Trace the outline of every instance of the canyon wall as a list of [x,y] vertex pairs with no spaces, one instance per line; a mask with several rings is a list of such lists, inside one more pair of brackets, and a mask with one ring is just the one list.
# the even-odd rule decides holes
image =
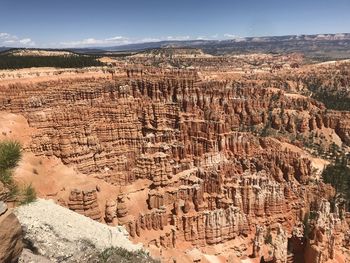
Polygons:
[[[99,188],[76,188],[71,190],[67,199],[61,202],[70,209],[98,221],[125,226],[131,237],[148,245],[166,249],[195,246],[202,247],[227,243],[239,237],[247,240],[255,235],[257,225],[279,224],[276,241],[284,246],[295,225],[303,219],[303,214],[316,199],[329,190],[323,183],[317,181],[312,161],[303,154],[285,146],[298,139],[300,135],[306,137],[310,134],[326,141],[325,131],[337,137],[347,146],[350,142],[350,116],[348,112],[327,111],[322,103],[304,95],[292,96],[285,90],[259,85],[259,81],[203,80],[195,70],[168,70],[146,67],[141,70],[127,70],[117,78],[107,79],[66,79],[53,81],[2,86],[0,90],[0,109],[25,116],[30,126],[37,130],[26,150],[31,151],[37,156],[56,156],[66,165],[74,167],[81,173],[95,176],[120,189],[118,193],[113,193],[117,198],[106,198],[101,206]],[[279,140],[268,137],[270,132],[280,132],[285,136]],[[275,256],[285,263],[286,257],[283,251],[275,251]],[[254,254],[259,255],[259,244],[261,237],[256,237]],[[318,253],[310,243],[308,253]]]

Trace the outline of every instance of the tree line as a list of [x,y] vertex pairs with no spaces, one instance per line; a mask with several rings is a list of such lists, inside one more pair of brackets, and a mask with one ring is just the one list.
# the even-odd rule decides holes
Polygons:
[[349,160],[349,156],[344,155],[340,157],[336,158],[335,162],[328,165],[323,171],[322,176],[324,182],[332,185],[336,191],[336,193],[341,195],[345,200],[347,211],[350,211],[350,173]]
[[35,67],[45,67],[68,68],[81,68],[95,66],[100,66],[105,65],[98,60],[96,56],[77,55],[61,56],[16,56],[5,54],[0,55],[0,69],[17,69]]

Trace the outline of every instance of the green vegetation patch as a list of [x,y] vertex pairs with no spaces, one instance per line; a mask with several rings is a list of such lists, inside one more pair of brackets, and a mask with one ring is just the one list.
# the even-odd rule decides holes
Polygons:
[[328,92],[322,91],[313,95],[313,98],[324,103],[327,108],[330,109],[338,110],[343,111],[350,111],[350,99],[349,95],[335,94],[331,94]]
[[0,201],[6,201],[11,200],[17,202],[21,204],[26,204],[35,201],[36,197],[36,193],[34,188],[30,184],[22,189],[19,189],[13,179],[13,168],[15,168],[22,157],[21,146],[20,142],[7,140],[0,142],[0,182],[9,190],[9,194],[5,198],[5,199]]
[[0,143],[0,170],[4,171],[5,170],[14,168],[17,164],[21,158],[22,154],[21,153],[21,146],[19,142],[15,141],[4,141]]
[[106,249],[98,255],[98,262],[105,263],[119,262],[128,263],[132,263],[136,262],[143,263],[156,263],[160,262],[150,257],[145,251],[141,250],[136,251],[132,252],[120,247],[112,247]]
[[36,67],[45,67],[68,68],[81,68],[95,66],[100,66],[105,65],[98,60],[96,56],[80,55],[51,56],[16,56],[8,54],[0,55],[0,69],[16,69]]
[[346,202],[347,209],[349,212],[350,204],[350,168],[348,165],[348,161],[349,163],[348,157],[344,156],[340,158],[337,158],[334,164],[331,164],[326,167],[323,172],[322,175],[324,182],[327,183],[331,184],[335,189],[337,194],[339,194],[343,196]]
[[35,190],[32,186],[31,184],[27,186],[22,190],[22,197],[20,203],[23,204],[27,204],[35,201],[36,199],[36,194]]

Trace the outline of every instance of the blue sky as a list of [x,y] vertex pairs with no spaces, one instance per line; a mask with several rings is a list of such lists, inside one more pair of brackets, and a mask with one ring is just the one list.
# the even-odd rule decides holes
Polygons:
[[217,0],[213,1],[203,0],[131,0],[125,1],[107,0],[0,0],[0,46],[26,46],[49,47],[108,46],[140,42],[173,39],[224,39],[236,37],[299,34],[338,33],[350,32],[350,0]]

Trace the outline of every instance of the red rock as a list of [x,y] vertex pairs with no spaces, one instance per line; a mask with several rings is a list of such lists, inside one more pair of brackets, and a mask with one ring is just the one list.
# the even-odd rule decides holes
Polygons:
[[0,216],[0,262],[17,262],[18,259],[23,249],[23,241],[22,243],[23,236],[21,226],[16,216],[12,212],[8,212]]

